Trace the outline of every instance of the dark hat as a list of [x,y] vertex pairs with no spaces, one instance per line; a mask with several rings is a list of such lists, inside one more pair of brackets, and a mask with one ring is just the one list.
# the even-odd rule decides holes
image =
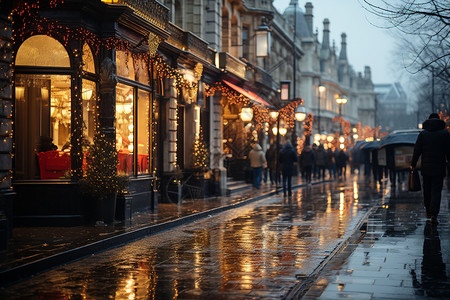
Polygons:
[[440,119],[440,116],[436,113],[431,113],[428,118],[429,119]]

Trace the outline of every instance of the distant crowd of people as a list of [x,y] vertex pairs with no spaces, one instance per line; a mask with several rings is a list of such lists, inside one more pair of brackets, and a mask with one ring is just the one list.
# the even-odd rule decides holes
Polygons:
[[313,177],[319,179],[325,178],[327,171],[330,179],[345,179],[347,164],[349,160],[349,155],[343,150],[338,150],[324,149],[323,145],[309,145],[304,148],[299,156],[289,140],[283,145],[279,145],[278,150],[276,144],[271,144],[265,153],[259,144],[255,144],[249,155],[250,166],[252,169],[253,181],[253,185],[256,189],[260,189],[262,181],[275,185],[279,182],[282,182],[284,196],[292,196],[292,177],[297,175],[300,172],[303,181],[310,184]]

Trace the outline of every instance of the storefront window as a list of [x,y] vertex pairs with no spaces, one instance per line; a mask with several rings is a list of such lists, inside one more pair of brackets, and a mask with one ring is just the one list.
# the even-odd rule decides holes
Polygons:
[[82,86],[83,84],[82,91],[83,115],[83,134],[84,138],[86,138],[89,143],[93,143],[93,138],[95,134],[96,124],[97,119],[96,118],[97,113],[96,96],[96,86],[95,82],[83,79]]
[[123,77],[127,78],[131,80],[135,80],[135,71],[134,67],[133,58],[128,52],[122,51],[116,51],[116,57],[117,75]]
[[150,152],[149,149],[150,133],[149,129],[150,123],[149,113],[150,109],[150,93],[145,91],[139,90],[138,94],[137,105],[137,140],[138,170],[137,169],[138,174],[145,173],[149,173],[149,162],[152,160],[148,157]]
[[146,85],[148,85],[150,84],[149,77],[149,72],[147,64],[144,60],[136,59],[138,60],[135,60],[136,80],[137,81],[142,83]]
[[15,150],[16,154],[15,159],[16,166],[15,170],[17,179],[54,179],[67,177],[70,170],[70,153],[71,111],[71,83],[70,76],[64,75],[23,75],[17,74],[15,82]]
[[[49,179],[70,178],[71,163],[70,154],[71,119],[71,75],[52,75],[53,68],[58,68],[58,73],[64,72],[71,73],[69,56],[64,46],[55,39],[44,35],[37,35],[29,38],[22,43],[15,57],[15,123],[14,141],[15,145],[15,179]],[[40,67],[41,74],[20,74],[21,67]]]
[[120,83],[116,86],[116,145],[119,152],[119,163],[118,172],[121,174],[133,174],[134,133],[134,88]]
[[63,45],[56,40],[48,36],[42,35],[37,35],[29,38],[22,44],[17,53],[15,63],[16,66],[30,66],[53,67],[70,67],[70,60],[66,50]]
[[83,71],[89,72],[91,73],[95,73],[95,69],[94,58],[93,54],[89,46],[85,43],[83,46]]

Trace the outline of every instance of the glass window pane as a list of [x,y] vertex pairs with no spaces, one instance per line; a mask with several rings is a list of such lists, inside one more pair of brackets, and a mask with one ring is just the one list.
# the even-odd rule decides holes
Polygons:
[[82,95],[83,111],[83,134],[86,139],[91,143],[93,142],[93,138],[95,134],[96,124],[97,120],[96,115],[97,115],[96,88],[96,83],[88,80],[83,79]]
[[119,174],[133,174],[133,163],[134,141],[134,125],[133,114],[134,110],[133,106],[134,88],[118,83],[116,89],[116,146],[119,153],[119,163],[118,170]]
[[144,60],[140,59],[136,59],[135,62],[136,77],[136,81],[138,81],[144,84],[148,85],[150,84],[149,77],[149,72],[147,63]]
[[87,72],[94,73],[95,73],[95,69],[94,58],[93,54],[90,48],[86,42],[83,46],[83,70]]
[[135,72],[134,68],[133,59],[131,55],[127,52],[123,51],[116,51],[116,57],[117,75],[123,77],[133,80],[135,80]]
[[15,163],[16,179],[53,179],[69,177],[70,165],[71,101],[71,83],[70,76],[62,75],[21,75],[17,74],[15,84]]
[[53,38],[43,35],[37,35],[29,38],[21,45],[17,53],[15,63],[16,65],[31,66],[60,67],[70,67],[70,60],[67,52],[63,45]]
[[151,124],[149,119],[150,103],[150,93],[145,91],[139,90],[138,94],[137,105],[137,143],[138,165],[138,174],[149,173],[149,144],[150,136],[149,125]]

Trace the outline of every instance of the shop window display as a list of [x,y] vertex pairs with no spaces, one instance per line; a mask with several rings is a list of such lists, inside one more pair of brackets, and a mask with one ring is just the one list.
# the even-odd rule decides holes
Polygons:
[[[71,111],[70,76],[64,75],[21,75],[17,74],[15,82],[15,121],[15,148],[16,152],[15,161],[15,171],[17,179],[55,179],[67,176],[66,172],[70,170],[70,156],[69,152],[71,125]],[[44,153],[48,151],[57,151],[50,153]]]
[[[119,163],[118,172],[121,174],[149,174],[152,160],[151,153],[151,120],[150,108],[151,102],[151,93],[143,88],[138,84],[134,86],[118,83],[116,89],[116,145],[119,156]],[[148,67],[147,63],[143,60],[135,58],[128,52],[122,51],[116,51],[116,55],[117,75],[145,85],[150,89],[150,84]]]
[[116,146],[118,151],[119,161],[118,172],[121,174],[132,174],[134,169],[133,164],[133,155],[135,146],[134,139],[134,88],[120,83],[116,87]]
[[[55,39],[44,35],[35,35],[24,41],[18,50],[15,59],[16,70],[15,81],[15,130],[14,134],[15,148],[15,180],[44,179],[70,179],[71,161],[72,102],[72,71],[68,53],[63,45]],[[90,80],[82,79],[82,95],[83,134],[85,146],[92,140],[96,127],[96,97],[96,83]],[[95,72],[94,57],[92,52],[86,43],[83,47],[83,69],[92,79]]]
[[138,94],[137,109],[137,153],[138,157],[137,164],[137,173],[140,174],[145,173],[149,173],[149,164],[151,160],[149,156],[150,150],[150,144],[149,146],[150,137],[149,124],[151,124],[149,116],[150,106],[150,93],[145,91],[139,90]]

